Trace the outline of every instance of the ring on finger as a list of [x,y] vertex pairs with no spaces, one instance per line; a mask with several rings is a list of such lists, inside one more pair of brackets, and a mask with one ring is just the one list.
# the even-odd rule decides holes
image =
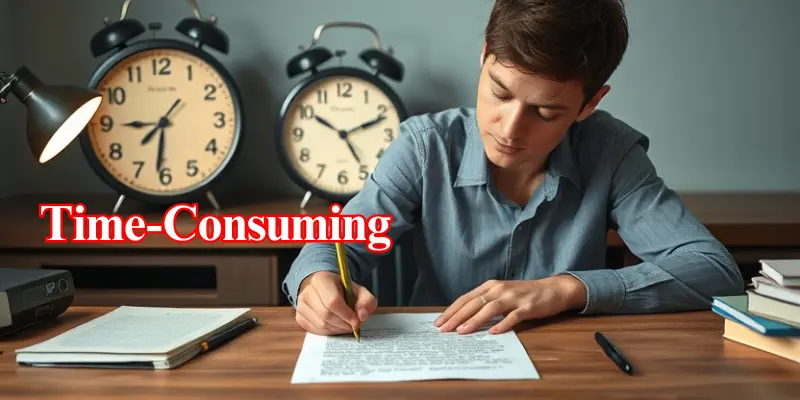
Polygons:
[[482,301],[484,305],[488,304],[488,302],[484,296],[482,295],[481,294],[480,298]]

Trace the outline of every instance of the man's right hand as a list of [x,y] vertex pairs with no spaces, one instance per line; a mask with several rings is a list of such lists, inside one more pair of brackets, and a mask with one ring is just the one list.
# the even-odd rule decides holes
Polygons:
[[310,275],[303,280],[300,286],[296,310],[296,322],[308,332],[320,335],[334,335],[350,333],[369,317],[377,307],[377,300],[366,288],[353,282],[352,288],[355,299],[355,312],[348,307],[344,297],[343,288],[339,274],[327,271],[320,271]]

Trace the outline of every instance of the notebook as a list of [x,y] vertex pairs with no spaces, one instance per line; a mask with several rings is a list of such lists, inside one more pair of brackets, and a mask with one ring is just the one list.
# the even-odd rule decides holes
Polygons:
[[782,286],[800,286],[800,259],[770,259],[766,260],[760,260],[761,266],[761,272],[766,276]]
[[121,306],[108,313],[42,342],[16,350],[16,358],[19,365],[43,367],[80,367],[148,369],[171,369],[179,367],[206,350],[208,341],[230,340],[234,331],[238,334],[242,327],[256,321],[248,316],[249,308],[217,308],[211,309]]
[[723,337],[730,340],[743,344],[768,353],[800,363],[800,337],[773,337],[761,335],[745,326],[740,324],[733,320],[726,319],[724,323],[724,330]]
[[773,320],[759,316],[748,311],[748,295],[740,295],[738,296],[728,296],[714,297],[712,304],[712,311],[725,318],[736,321],[765,336],[784,337],[800,337],[800,328],[778,321]]

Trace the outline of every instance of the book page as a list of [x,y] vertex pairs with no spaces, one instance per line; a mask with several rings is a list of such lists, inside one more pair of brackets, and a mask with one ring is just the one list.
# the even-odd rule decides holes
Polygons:
[[53,338],[35,345],[16,351],[19,352],[76,352],[125,353],[166,353],[218,329],[249,311],[249,308],[223,309],[173,308],[159,307],[135,307],[123,306],[84,324],[76,327]]
[[292,379],[292,383],[353,382],[375,382],[450,379],[481,379],[485,380],[530,379],[539,379],[539,375],[514,331],[493,335],[484,330],[465,335],[453,332],[440,332],[433,324],[439,313],[380,314],[371,316],[362,326],[360,344],[352,335],[332,336],[323,336],[307,333]]

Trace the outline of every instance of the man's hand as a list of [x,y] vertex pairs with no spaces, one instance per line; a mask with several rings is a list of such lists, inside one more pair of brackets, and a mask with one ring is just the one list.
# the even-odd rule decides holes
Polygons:
[[352,287],[354,296],[356,300],[355,312],[348,307],[343,294],[343,288],[339,274],[327,271],[320,271],[307,276],[300,285],[296,311],[296,322],[308,332],[320,335],[334,335],[350,333],[369,317],[377,307],[377,300],[367,289],[353,282]]
[[455,330],[460,333],[471,333],[495,317],[506,316],[488,331],[493,334],[506,332],[522,321],[548,317],[572,309],[583,309],[586,301],[586,287],[580,280],[570,275],[559,275],[539,280],[529,281],[503,281],[491,280],[457,299],[435,322],[435,326],[446,332]]

